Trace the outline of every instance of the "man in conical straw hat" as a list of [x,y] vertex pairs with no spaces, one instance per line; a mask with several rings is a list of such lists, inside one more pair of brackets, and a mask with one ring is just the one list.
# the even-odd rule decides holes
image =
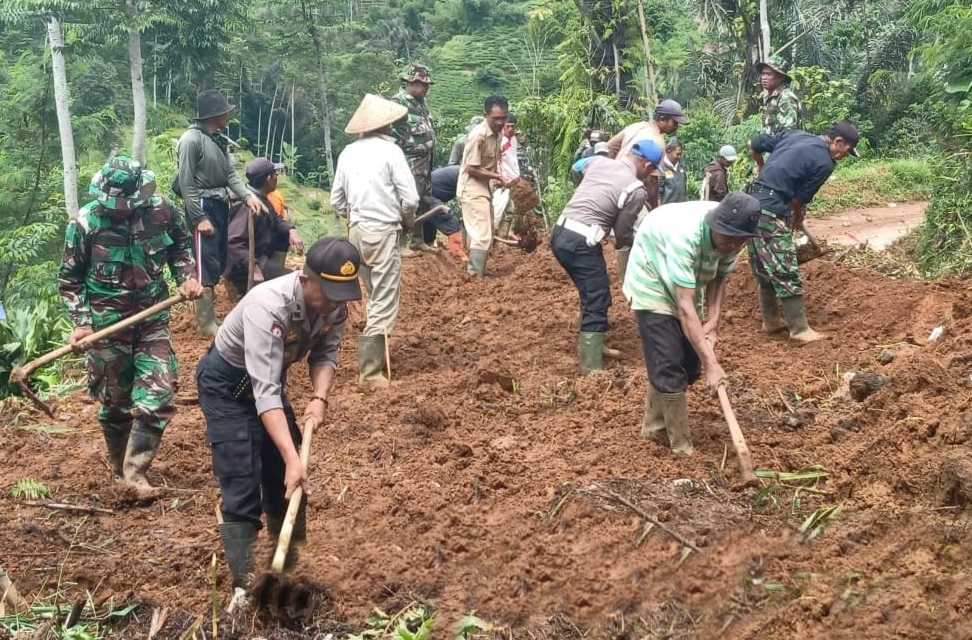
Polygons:
[[385,341],[394,328],[400,305],[401,255],[398,249],[402,233],[412,229],[419,200],[416,184],[403,152],[389,134],[391,124],[406,116],[408,108],[374,94],[367,93],[345,128],[345,132],[360,137],[345,148],[339,156],[331,193],[331,203],[336,213],[348,217],[350,243],[358,249],[361,257],[360,275],[367,292],[367,321],[358,342],[359,382],[371,386],[386,386],[391,382],[386,375],[387,367]]

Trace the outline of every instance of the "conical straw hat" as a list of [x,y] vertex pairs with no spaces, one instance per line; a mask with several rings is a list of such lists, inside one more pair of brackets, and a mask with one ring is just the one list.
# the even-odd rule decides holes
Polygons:
[[356,134],[374,131],[390,124],[405,116],[408,112],[408,107],[383,98],[375,94],[367,93],[345,128],[347,134]]

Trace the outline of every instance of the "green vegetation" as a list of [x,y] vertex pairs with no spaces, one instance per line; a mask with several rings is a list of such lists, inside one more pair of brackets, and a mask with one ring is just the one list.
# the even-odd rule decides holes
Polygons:
[[48,498],[52,495],[50,489],[45,485],[33,478],[26,477],[15,483],[10,492],[13,497],[18,499],[25,498],[31,500],[39,500]]
[[815,213],[827,213],[874,206],[884,206],[891,202],[904,202],[927,199],[932,195],[937,178],[933,159],[905,158],[889,160],[858,160],[839,165],[832,177],[819,192],[810,207],[811,215]]

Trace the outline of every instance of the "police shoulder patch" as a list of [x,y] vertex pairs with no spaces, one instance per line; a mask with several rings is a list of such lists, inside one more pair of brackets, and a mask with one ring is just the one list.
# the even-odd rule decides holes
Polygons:
[[271,325],[270,329],[270,333],[274,336],[278,338],[282,338],[285,330],[283,325],[279,321],[274,321]]

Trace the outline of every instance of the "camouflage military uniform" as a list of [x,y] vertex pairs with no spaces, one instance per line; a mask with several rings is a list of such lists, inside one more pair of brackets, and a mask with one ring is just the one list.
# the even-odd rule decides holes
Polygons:
[[[111,160],[93,179],[88,192],[98,198],[83,207],[77,218],[68,223],[58,285],[73,325],[99,330],[165,299],[170,295],[162,273],[166,263],[177,284],[192,277],[195,266],[191,253],[191,241],[183,218],[167,200],[154,195],[154,175],[130,159],[120,156]],[[109,456],[115,475],[128,477],[126,454],[131,436],[137,454],[144,454],[147,446],[153,454],[162,430],[175,414],[173,400],[178,368],[171,344],[167,310],[148,318],[145,322],[97,343],[87,354],[90,396],[103,404],[97,413],[108,445]],[[123,212],[122,217],[110,215],[109,209]]]
[[777,134],[787,130],[800,128],[800,115],[801,107],[799,99],[789,87],[781,86],[775,91],[765,97],[763,123],[762,132],[768,134]]
[[[392,125],[391,134],[404,153],[416,182],[416,186],[420,199],[418,214],[426,212],[433,206],[431,202],[431,177],[435,140],[435,133],[426,100],[409,95],[403,87],[390,99],[407,107],[409,111],[407,116]],[[410,72],[402,80],[424,82],[428,84],[432,82],[427,69],[420,65],[413,65]]]

